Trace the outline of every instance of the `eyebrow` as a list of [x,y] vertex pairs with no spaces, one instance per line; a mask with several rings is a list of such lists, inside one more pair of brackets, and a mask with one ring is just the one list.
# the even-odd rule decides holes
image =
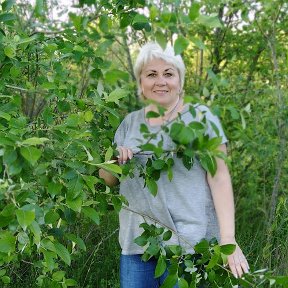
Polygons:
[[[156,72],[158,71],[151,69],[149,69],[143,72],[149,73],[147,72]],[[170,70],[175,71],[175,69],[171,67],[172,68],[168,68],[163,71],[166,72]]]

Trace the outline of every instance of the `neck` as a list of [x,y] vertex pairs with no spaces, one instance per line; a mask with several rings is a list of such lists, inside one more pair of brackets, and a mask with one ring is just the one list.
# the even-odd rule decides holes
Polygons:
[[[150,119],[149,117],[147,120],[147,122],[151,125],[151,120],[157,124],[161,124],[169,122],[172,118],[173,120],[173,114],[175,117],[175,113],[179,111],[180,111],[179,108],[182,104],[182,98],[179,96],[177,100],[172,104],[171,105],[163,106],[166,110],[164,114],[161,118]],[[150,108],[146,107],[148,108],[148,111],[157,111],[158,113],[158,109],[156,105],[150,105]],[[146,111],[147,113],[147,110]],[[159,122],[160,120],[160,123]]]
[[[179,96],[176,101],[171,104],[163,105],[159,105],[162,106],[165,110],[164,116],[169,115],[169,114],[174,112],[177,108],[179,105],[181,101],[181,100],[180,96]],[[150,104],[147,108],[151,111],[159,112],[158,109],[157,105],[154,104]]]
[[169,116],[173,114],[174,111],[176,111],[180,103],[180,96],[178,96],[178,98],[174,104],[173,102],[173,104],[166,107],[163,107],[167,109],[165,112],[165,116],[169,117]]

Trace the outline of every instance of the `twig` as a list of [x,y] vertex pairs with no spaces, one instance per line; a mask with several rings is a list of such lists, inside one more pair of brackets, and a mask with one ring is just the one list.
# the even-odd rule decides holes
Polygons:
[[162,223],[158,220],[150,216],[136,211],[132,209],[127,206],[122,206],[122,209],[124,209],[131,212],[141,216],[145,219],[146,218],[147,218],[156,223],[166,228],[176,235],[178,238],[184,242],[194,250],[194,246],[189,242],[182,236],[178,234],[178,232],[173,229],[165,224]]

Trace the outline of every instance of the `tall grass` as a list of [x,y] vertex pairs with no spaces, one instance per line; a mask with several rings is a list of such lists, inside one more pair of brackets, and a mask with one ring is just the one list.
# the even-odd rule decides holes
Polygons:
[[[93,224],[84,220],[84,219],[75,225],[75,229],[85,242],[87,250],[84,252],[79,250],[72,261],[71,267],[61,267],[61,263],[59,263],[59,269],[66,271],[65,278],[74,278],[77,282],[77,288],[119,288],[119,270],[120,248],[118,242],[118,213],[111,211],[104,215],[99,226]],[[13,284],[6,287],[21,288],[26,288],[30,287],[34,288],[38,287],[35,281],[41,272],[35,264],[31,263],[22,262],[16,267],[11,267],[10,274]],[[62,287],[63,286],[55,284],[54,288]],[[45,288],[51,288],[49,283]]]

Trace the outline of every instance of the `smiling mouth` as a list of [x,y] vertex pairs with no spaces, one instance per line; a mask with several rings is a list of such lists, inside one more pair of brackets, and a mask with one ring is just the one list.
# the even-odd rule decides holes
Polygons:
[[166,93],[169,91],[167,90],[154,90],[154,93]]

